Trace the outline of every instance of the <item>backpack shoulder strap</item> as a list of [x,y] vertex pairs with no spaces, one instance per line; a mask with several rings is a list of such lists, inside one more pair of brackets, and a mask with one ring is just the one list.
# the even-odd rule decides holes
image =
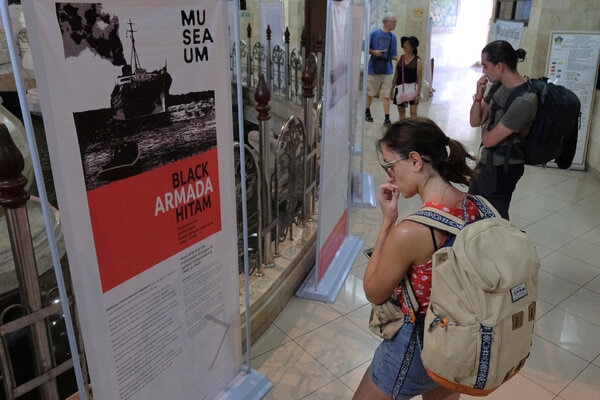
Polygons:
[[500,214],[492,204],[484,197],[480,195],[468,195],[463,202],[463,215],[466,221],[467,216],[466,205],[466,200],[468,199],[472,201],[477,207],[482,218],[487,218],[500,217]]
[[403,295],[408,307],[415,313],[419,310],[419,304],[417,300],[411,285],[410,280],[407,273],[407,275],[405,275],[400,284],[402,289]]
[[432,207],[423,207],[418,211],[406,217],[405,219],[420,223],[424,225],[445,231],[455,235],[468,223],[468,218],[466,205],[467,200],[471,201],[477,206],[481,218],[490,218],[500,216],[499,212],[495,209],[491,203],[482,196],[467,195],[463,201],[462,205],[463,217],[462,219],[439,209]]
[[[535,92],[535,86],[530,79],[526,77],[526,82],[514,88],[510,93],[503,107],[501,107],[496,104],[495,103],[491,109],[490,118],[490,123],[496,123],[495,119],[496,115],[496,111],[501,109],[505,114],[509,108],[514,100],[518,97],[527,92]],[[500,84],[495,83],[490,90],[495,89],[494,94],[500,85]]]
[[505,113],[509,108],[513,101],[518,97],[525,93],[530,92],[538,93],[537,89],[536,91],[537,86],[530,78],[526,77],[526,82],[518,86],[513,89],[508,97],[504,106]]
[[491,86],[488,92],[484,97],[484,99],[488,104],[490,103],[492,98],[495,93],[499,88],[502,85],[498,82],[494,82]]
[[405,219],[448,232],[455,235],[461,230],[464,225],[464,221],[462,219],[434,207],[424,207],[414,213],[408,216]]

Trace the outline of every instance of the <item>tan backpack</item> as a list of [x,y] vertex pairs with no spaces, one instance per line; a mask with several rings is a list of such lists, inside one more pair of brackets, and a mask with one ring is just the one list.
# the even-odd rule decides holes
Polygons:
[[534,245],[526,235],[508,221],[497,216],[498,212],[482,196],[467,196],[478,206],[482,219],[466,224],[466,199],[463,203],[464,219],[457,218],[436,208],[426,207],[406,218],[455,235],[453,243],[437,250],[433,257],[432,284],[430,303],[425,319],[423,347],[421,355],[423,363],[430,377],[442,386],[454,391],[476,396],[488,395],[522,368],[530,352],[535,318],[539,261]]

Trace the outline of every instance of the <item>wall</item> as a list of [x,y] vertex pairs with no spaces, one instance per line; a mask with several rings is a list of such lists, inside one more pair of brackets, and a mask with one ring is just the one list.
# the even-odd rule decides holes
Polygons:
[[[536,77],[545,75],[551,31],[600,31],[600,0],[545,0],[543,1],[533,1],[529,24],[524,30],[520,46],[527,51],[527,58],[519,67],[519,71],[525,75]],[[590,120],[590,127],[586,158],[586,168],[600,178],[600,91],[596,90],[595,102]]]

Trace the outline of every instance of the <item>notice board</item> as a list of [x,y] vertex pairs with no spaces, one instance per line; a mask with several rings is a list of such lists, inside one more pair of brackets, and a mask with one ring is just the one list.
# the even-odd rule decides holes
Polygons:
[[572,168],[585,169],[585,157],[590,125],[590,115],[592,111],[597,79],[600,47],[600,32],[562,32],[556,31],[551,33],[546,74],[550,82],[564,86],[573,91],[578,97],[581,103],[581,119],[578,134],[577,148]]

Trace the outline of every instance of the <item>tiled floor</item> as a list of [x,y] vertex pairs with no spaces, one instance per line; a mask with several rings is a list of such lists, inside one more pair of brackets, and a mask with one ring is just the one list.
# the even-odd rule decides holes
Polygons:
[[[490,395],[489,399],[568,400],[600,399],[600,180],[583,171],[566,171],[549,168],[527,167],[524,177],[520,181],[510,209],[511,220],[518,226],[525,229],[537,246],[542,265],[539,282],[539,313],[531,356],[521,373]],[[367,259],[359,254],[335,302],[328,304],[294,297],[266,333],[252,346],[252,367],[264,373],[274,385],[265,398],[281,400],[350,399],[368,365],[379,340],[367,328],[370,306],[364,296],[362,282]],[[479,69],[468,68],[459,70],[436,70],[434,86],[436,91],[433,98],[420,106],[419,114],[434,119],[449,136],[461,141],[474,152],[478,143],[478,131],[468,126],[468,113]],[[384,180],[383,172],[377,162],[373,144],[380,134],[383,117],[381,105],[377,99],[371,108],[376,122],[365,125],[364,169],[372,174],[375,187]],[[367,248],[372,244],[377,234],[380,218],[380,209],[351,208],[351,234],[359,237]],[[405,214],[419,208],[419,199],[400,200],[400,211]],[[354,156],[353,164],[359,165],[360,156]],[[392,109],[392,120],[398,114]],[[475,399],[464,395],[461,399]]]

